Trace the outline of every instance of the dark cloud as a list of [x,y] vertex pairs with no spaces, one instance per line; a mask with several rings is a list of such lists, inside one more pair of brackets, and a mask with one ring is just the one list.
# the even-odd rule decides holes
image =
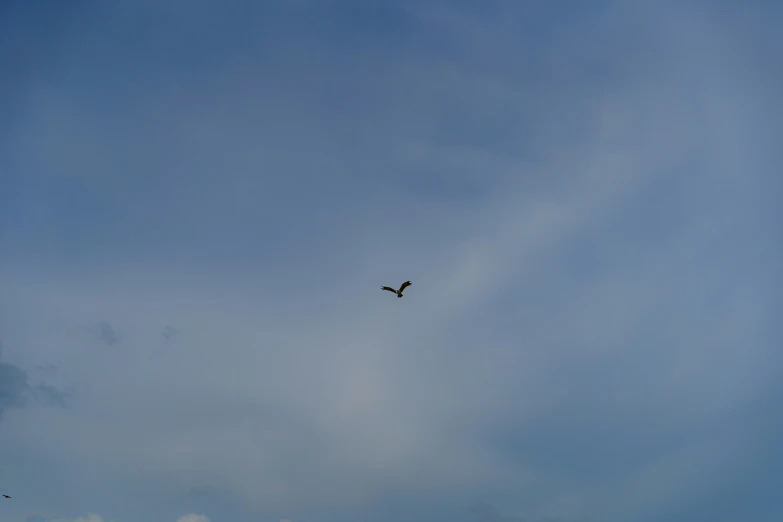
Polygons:
[[33,387],[33,392],[38,400],[43,403],[57,405],[62,407],[66,407],[66,398],[68,394],[59,390],[53,386],[43,382]]
[[166,342],[170,342],[175,336],[179,335],[179,331],[167,324],[162,330],[161,334],[165,341]]
[[11,364],[4,363],[0,363],[0,420],[5,410],[12,408],[20,408],[25,406],[29,389],[28,381],[26,372],[20,368]]
[[28,400],[32,399],[41,404],[48,404],[66,407],[65,399],[68,395],[60,391],[55,387],[44,383],[30,386],[27,372],[23,369],[8,363],[0,363],[0,420],[5,410],[13,408],[25,408],[28,404]]
[[108,345],[112,346],[116,344],[120,341],[120,337],[112,325],[105,321],[102,321],[99,325],[99,338]]

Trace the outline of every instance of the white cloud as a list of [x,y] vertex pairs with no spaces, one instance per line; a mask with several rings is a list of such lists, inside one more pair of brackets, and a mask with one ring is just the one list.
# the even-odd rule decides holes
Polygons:
[[210,522],[210,518],[205,515],[195,514],[191,514],[185,515],[179,518],[177,522]]
[[69,518],[65,518],[51,519],[47,522],[105,522],[104,518],[96,514],[89,514],[85,517]]
[[[108,522],[104,518],[96,514],[89,514],[85,517],[67,518],[50,519],[46,522]],[[177,522],[210,522],[210,518],[205,515],[192,513],[183,516],[178,519]],[[280,521],[283,522],[291,522],[289,521]]]

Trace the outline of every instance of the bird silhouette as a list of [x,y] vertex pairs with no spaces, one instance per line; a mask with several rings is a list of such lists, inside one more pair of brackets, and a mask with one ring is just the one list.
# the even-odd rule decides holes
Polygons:
[[402,298],[404,294],[402,294],[404,289],[412,284],[410,281],[406,281],[401,285],[399,289],[395,289],[391,287],[385,286],[382,287],[382,290],[385,290],[390,291],[396,294],[398,298]]

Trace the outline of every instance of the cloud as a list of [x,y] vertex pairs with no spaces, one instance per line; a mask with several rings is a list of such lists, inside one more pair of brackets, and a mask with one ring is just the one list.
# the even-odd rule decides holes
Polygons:
[[29,388],[27,381],[27,375],[23,370],[13,365],[5,363],[0,363],[0,419],[7,408],[22,407],[26,404],[26,393]]
[[[28,517],[26,522],[33,522],[37,521],[42,522],[104,522],[108,521],[101,516],[94,514],[90,514],[84,517],[66,518],[55,518],[49,519],[39,516]],[[191,514],[182,516],[177,519],[177,522],[210,522],[210,518],[205,515],[198,515],[192,512]]]
[[65,399],[69,395],[44,382],[33,386],[29,385],[28,372],[10,363],[0,363],[0,421],[5,411],[12,408],[25,408],[28,404],[28,400],[32,398],[38,403],[45,404],[55,404],[64,408],[66,404]]
[[177,522],[210,522],[210,518],[204,515],[194,514],[189,514],[183,516],[179,518]]
[[98,336],[101,341],[110,346],[112,346],[118,343],[120,339],[120,337],[112,326],[112,325],[105,321],[101,321],[98,325]]
[[[106,522],[106,519],[96,514],[89,514],[83,517],[68,518],[46,519],[40,516],[30,517],[26,518],[27,522],[33,522],[37,521],[44,522]],[[196,514],[189,514],[178,518],[176,522],[211,522],[208,516]]]
[[169,325],[167,325],[162,329],[161,334],[167,344],[169,342],[173,339],[171,338],[175,338],[181,333],[176,329]]
[[67,406],[66,399],[70,394],[61,391],[51,385],[44,383],[40,383],[33,388],[33,392],[40,402],[47,404],[55,404],[64,408]]
[[63,518],[51,519],[47,522],[105,522],[104,518],[98,515],[94,514],[89,514],[83,517],[69,518]]

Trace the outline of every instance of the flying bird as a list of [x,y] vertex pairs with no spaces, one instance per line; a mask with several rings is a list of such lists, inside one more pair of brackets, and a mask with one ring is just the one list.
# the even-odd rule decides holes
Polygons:
[[11,498],[9,495],[3,494],[3,497],[6,498]]
[[391,287],[385,286],[382,287],[382,290],[385,290],[390,291],[396,294],[398,298],[402,298],[404,289],[412,284],[410,281],[406,281],[401,285],[399,289],[395,289]]

